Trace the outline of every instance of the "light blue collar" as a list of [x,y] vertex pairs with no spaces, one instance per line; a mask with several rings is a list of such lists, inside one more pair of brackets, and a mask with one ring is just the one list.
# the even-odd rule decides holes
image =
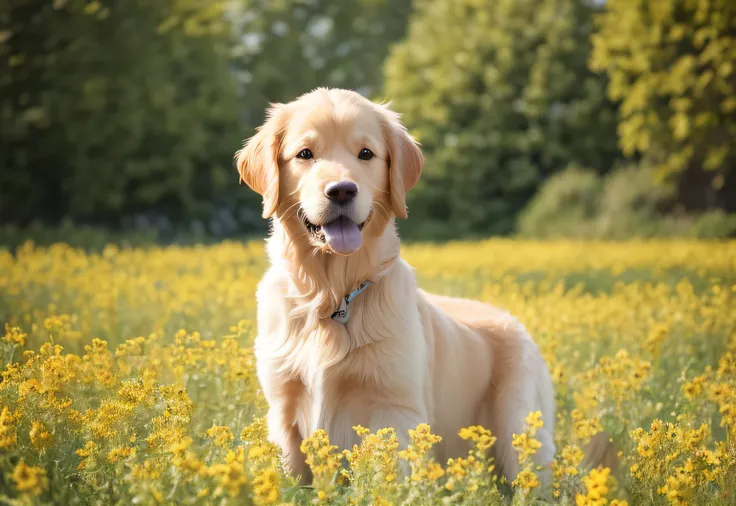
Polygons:
[[[366,280],[357,288],[342,299],[337,309],[332,313],[331,318],[336,321],[343,324],[347,324],[350,318],[350,304],[358,295],[372,284],[371,280]],[[376,281],[379,280],[387,274],[393,266],[399,255],[397,255],[379,265],[377,270]]]
[[332,313],[331,318],[340,323],[347,324],[350,318],[350,304],[356,296],[357,296],[365,289],[372,284],[368,279],[365,282],[342,299],[338,308]]

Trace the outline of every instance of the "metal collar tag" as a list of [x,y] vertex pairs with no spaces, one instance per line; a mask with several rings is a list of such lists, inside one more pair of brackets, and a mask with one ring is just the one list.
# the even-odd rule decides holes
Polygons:
[[371,281],[367,280],[348,295],[342,299],[338,308],[332,313],[331,318],[336,321],[346,325],[350,318],[350,304],[354,298],[369,286],[371,285]]

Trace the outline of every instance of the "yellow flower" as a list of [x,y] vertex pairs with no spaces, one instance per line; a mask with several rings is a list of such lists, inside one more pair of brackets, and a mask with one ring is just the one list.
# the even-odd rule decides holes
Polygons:
[[213,494],[220,496],[226,491],[232,497],[238,496],[242,488],[247,482],[247,476],[243,464],[237,460],[233,460],[232,462],[223,464],[217,464],[210,466],[208,471],[210,476],[214,477],[218,480],[219,485]]
[[571,413],[571,417],[573,420],[573,425],[575,436],[583,443],[587,443],[594,436],[604,430],[598,418],[587,419],[583,413],[578,409],[574,409]]
[[21,346],[25,346],[27,339],[27,334],[22,331],[19,327],[15,326],[11,327],[7,322],[5,325],[5,334],[2,339],[10,344]]
[[429,425],[425,424],[419,424],[415,429],[411,429],[408,431],[411,442],[410,449],[407,454],[407,459],[412,453],[421,454],[425,454],[429,452],[434,445],[440,442],[442,438],[438,435],[432,434]]
[[273,469],[264,469],[253,478],[253,487],[254,501],[256,505],[265,504],[276,504],[280,497],[280,477],[277,471]]
[[444,470],[432,459],[431,452],[433,446],[441,441],[441,437],[432,433],[428,424],[419,424],[416,428],[408,431],[411,442],[406,449],[398,452],[398,456],[402,459],[408,462],[411,472],[410,478],[412,482],[419,483],[427,481],[431,482],[435,481],[444,475]]
[[325,431],[320,429],[301,443],[300,449],[306,456],[306,462],[313,474],[313,485],[317,491],[328,495],[334,487],[333,479],[340,465],[340,455],[337,451],[337,446],[331,445],[328,437]]
[[398,469],[398,439],[393,429],[381,429],[373,435],[369,430],[355,425],[354,430],[361,440],[359,445],[354,445],[352,449],[343,451],[343,454],[349,465],[347,470],[342,470],[338,482],[342,484],[349,482],[362,484],[355,498],[359,503],[369,496],[368,490],[380,489],[386,493],[394,492]]
[[108,452],[107,457],[108,462],[112,463],[116,463],[125,458],[136,455],[136,449],[129,447],[117,447]]
[[24,397],[28,395],[32,392],[41,392],[42,388],[39,382],[34,378],[30,378],[19,385],[18,390],[19,397]]
[[51,441],[51,434],[47,431],[45,426],[41,422],[35,421],[32,424],[31,429],[29,433],[29,437],[33,446],[40,451],[47,447]]
[[373,506],[393,506],[393,503],[379,495],[375,495],[374,497]]
[[445,472],[439,464],[435,462],[427,462],[422,465],[414,466],[410,478],[412,482],[424,482],[426,481],[433,482],[444,476]]
[[694,378],[689,382],[684,384],[682,388],[684,394],[687,399],[692,400],[699,397],[703,394],[705,384],[707,379],[705,375],[702,375]]
[[234,440],[234,436],[230,428],[226,426],[220,426],[214,425],[206,431],[207,436],[213,439],[216,445],[216,446],[223,447],[228,446]]
[[520,463],[524,463],[527,459],[535,454],[538,449],[542,447],[541,443],[526,433],[518,435],[514,434],[513,437],[512,446],[518,451],[518,459]]
[[158,503],[163,503],[164,501],[164,495],[158,490],[153,488],[152,493],[154,500]]
[[542,415],[540,411],[536,411],[529,414],[525,420],[526,425],[533,430],[537,430],[543,427],[544,423],[542,419]]
[[553,492],[558,499],[561,495],[561,490],[563,486],[570,487],[569,482],[580,474],[579,467],[584,458],[584,453],[577,445],[568,445],[563,448],[559,457],[553,462]]
[[[256,314],[255,289],[268,262],[261,241],[191,247],[106,247],[100,252],[89,252],[62,244],[41,248],[28,243],[11,253],[0,248],[0,288],[6,325],[1,343],[7,363],[0,373],[0,450],[46,470],[58,465],[61,472],[76,474],[82,502],[100,502],[113,465],[121,494],[144,502],[179,503],[196,494],[201,502],[251,502],[276,505],[294,482],[282,472],[281,451],[269,439],[266,419],[258,416],[238,434],[231,430],[244,413],[265,413],[268,407],[256,374],[255,325],[241,316]],[[582,470],[584,444],[606,424],[619,440],[621,473],[635,495],[670,504],[729,501],[728,481],[736,465],[733,449],[736,433],[736,327],[734,271],[736,241],[649,240],[624,243],[495,239],[447,244],[409,244],[401,252],[428,285],[446,286],[449,278],[458,291],[494,303],[518,317],[535,340],[553,378],[560,409],[553,437],[560,451],[553,464],[552,495],[557,502],[623,506],[623,501],[610,500],[612,485]],[[303,446],[314,474],[314,500],[352,505],[443,501],[455,504],[502,504],[491,450],[497,445],[495,434],[477,425],[459,430],[470,451],[440,464],[432,459],[440,438],[423,425],[414,430],[412,443],[400,452],[394,430],[371,431],[356,426],[359,444],[340,452],[319,434]],[[535,434],[544,420],[533,412],[515,442],[523,459],[518,494],[524,495],[543,479],[531,455],[540,452]],[[83,441],[76,455],[65,450],[79,438]],[[12,466],[6,476],[17,496]],[[203,420],[220,420],[215,427],[201,426]]]
[[268,434],[267,423],[265,417],[254,417],[252,423],[241,431],[240,438],[243,442],[256,443],[261,443],[267,440]]
[[33,496],[38,496],[48,488],[48,481],[45,470],[39,467],[26,465],[22,459],[16,466],[12,474],[12,478],[16,484],[16,488],[21,492]]
[[610,473],[610,468],[598,468],[590,471],[588,475],[583,479],[586,490],[586,494],[576,494],[575,501],[577,506],[602,506],[606,505],[608,501],[606,497],[609,491],[608,484]]
[[161,470],[157,466],[155,463],[150,460],[146,460],[142,463],[134,465],[131,473],[133,477],[139,480],[148,480],[153,481],[159,478],[161,474]]
[[496,442],[497,438],[493,436],[490,431],[480,426],[472,426],[470,427],[461,429],[459,432],[460,437],[465,440],[471,439],[475,444],[476,449],[483,451],[487,450]]
[[516,478],[512,483],[515,487],[525,490],[531,490],[536,488],[540,485],[537,477],[535,473],[528,470],[524,470],[519,472]]
[[668,325],[661,323],[654,326],[649,333],[644,348],[654,355],[658,355],[662,345],[669,335],[670,330]]
[[86,441],[84,448],[76,450],[76,454],[82,458],[78,466],[78,469],[81,470],[88,468],[94,462],[96,457],[98,453],[98,448],[97,444],[93,441]]
[[0,449],[9,447],[15,445],[17,438],[15,426],[15,423],[20,419],[21,415],[20,411],[11,412],[7,405],[2,408],[0,415]]

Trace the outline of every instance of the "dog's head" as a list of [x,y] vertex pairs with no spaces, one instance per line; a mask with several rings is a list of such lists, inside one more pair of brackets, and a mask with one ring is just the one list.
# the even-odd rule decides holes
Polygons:
[[348,255],[359,249],[365,237],[381,233],[392,216],[407,217],[405,195],[418,181],[424,163],[421,151],[399,121],[398,116],[384,106],[375,104],[352,91],[319,89],[286,104],[274,104],[268,112],[266,122],[237,154],[237,166],[242,180],[263,197],[263,216],[279,218],[293,239],[304,237],[317,249]]

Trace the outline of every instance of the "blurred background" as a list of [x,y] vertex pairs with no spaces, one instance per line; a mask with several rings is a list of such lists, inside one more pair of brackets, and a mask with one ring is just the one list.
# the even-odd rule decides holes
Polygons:
[[423,178],[409,196],[410,219],[399,224],[404,237],[411,240],[445,240],[503,235],[613,239],[639,236],[736,237],[736,2],[729,0],[267,0],[1,0],[0,5],[0,244],[12,247],[29,238],[41,244],[61,240],[93,245],[111,240],[181,242],[264,236],[268,225],[260,217],[260,197],[239,183],[232,156],[261,122],[268,102],[288,101],[318,86],[352,88],[374,100],[389,100],[422,145],[427,161]]

